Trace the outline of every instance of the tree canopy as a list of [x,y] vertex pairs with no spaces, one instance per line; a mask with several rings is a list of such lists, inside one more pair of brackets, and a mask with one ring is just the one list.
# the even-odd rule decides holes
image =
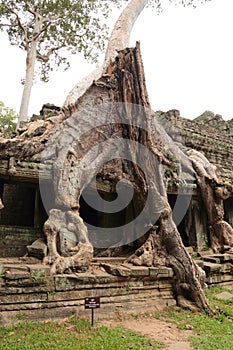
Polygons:
[[28,106],[35,73],[35,66],[38,62],[42,80],[48,81],[48,73],[56,67],[69,68],[69,56],[66,52],[73,53],[83,52],[85,58],[91,59],[95,61],[99,52],[103,50],[104,44],[107,34],[107,26],[104,22],[110,11],[113,4],[118,4],[121,0],[83,0],[79,1],[73,0],[60,0],[56,1],[50,0],[0,0],[0,29],[8,34],[9,42],[26,51],[26,74],[24,82],[24,88],[19,115],[20,121],[27,121]]
[[[104,44],[107,34],[107,27],[103,20],[108,16],[110,9],[110,1],[101,0],[84,0],[80,1],[70,0],[47,1],[38,0],[34,1],[30,0],[25,1],[17,0],[0,0],[0,29],[7,32],[10,43],[19,47],[24,50],[29,51],[33,42],[35,39],[37,44],[36,51],[37,59],[41,66],[42,80],[48,80],[48,72],[56,66],[61,66],[68,68],[69,64],[67,55],[64,50],[74,53],[82,52],[87,59],[97,60],[98,51],[103,51]],[[35,24],[40,19],[41,21],[40,26],[35,33]],[[119,0],[111,0],[111,3],[119,3]],[[52,61],[49,59],[53,57]]]
[[[0,0],[0,30],[5,31],[8,35],[10,43],[26,51],[26,71],[23,93],[19,115],[19,122],[28,120],[28,107],[35,74],[36,62],[38,65],[38,70],[43,81],[48,81],[49,74],[56,66],[65,69],[69,67],[69,53],[75,53],[82,52],[86,59],[97,60],[98,53],[103,50],[108,31],[105,23],[110,11],[112,10],[113,5],[120,5],[125,2],[130,2],[126,0],[60,0],[56,1],[52,0]],[[210,0],[168,0],[168,1],[185,5],[194,5]],[[161,9],[166,1],[160,0],[147,0],[148,5],[155,5],[157,9]]]

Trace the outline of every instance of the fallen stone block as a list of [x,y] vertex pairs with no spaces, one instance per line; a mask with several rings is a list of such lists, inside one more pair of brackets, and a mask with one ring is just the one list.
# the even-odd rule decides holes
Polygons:
[[221,264],[211,263],[213,262],[206,262],[205,260],[204,265],[204,269],[206,273],[207,277],[208,276],[211,274],[216,273],[220,273],[222,266]]
[[136,276],[140,277],[145,276],[149,276],[149,268],[145,266],[134,266],[133,264],[125,263],[120,265],[123,267],[125,267],[130,270],[130,275],[133,276],[138,277]]
[[217,264],[220,264],[221,261],[219,257],[217,257],[214,255],[207,255],[209,256],[204,256],[203,259],[205,261]]
[[131,270],[128,268],[121,266],[123,265],[118,265],[106,264],[102,263],[101,266],[109,273],[116,276],[121,276],[126,277],[131,275]]
[[28,246],[27,247],[28,252],[29,256],[32,256],[38,259],[42,260],[47,254],[47,246],[43,240],[42,238],[39,238],[30,245]]
[[223,292],[222,292],[218,294],[215,295],[216,298],[223,300],[228,300],[233,299],[233,294],[225,291]]
[[150,276],[156,277],[159,278],[164,278],[173,277],[173,273],[174,275],[172,268],[164,267],[150,267],[149,270]]

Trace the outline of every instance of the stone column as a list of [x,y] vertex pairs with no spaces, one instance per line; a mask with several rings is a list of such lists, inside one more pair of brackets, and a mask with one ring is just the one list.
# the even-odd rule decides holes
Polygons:
[[206,213],[204,205],[202,201],[199,197],[195,196],[193,196],[187,214],[187,219],[186,223],[187,227],[187,233],[189,237],[189,240],[190,246],[194,247],[195,249],[199,251],[204,249],[208,247],[208,236],[207,213]]

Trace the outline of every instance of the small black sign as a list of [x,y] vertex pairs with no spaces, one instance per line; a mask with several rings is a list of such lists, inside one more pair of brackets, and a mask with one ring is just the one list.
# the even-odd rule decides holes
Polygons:
[[85,309],[91,309],[100,308],[100,297],[88,297],[90,298],[85,298]]

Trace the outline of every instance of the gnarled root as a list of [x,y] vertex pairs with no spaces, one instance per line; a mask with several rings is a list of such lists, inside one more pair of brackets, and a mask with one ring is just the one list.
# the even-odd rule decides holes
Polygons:
[[215,253],[219,252],[219,251],[223,250],[224,245],[232,247],[231,250],[233,250],[233,228],[227,222],[223,220],[220,220],[210,226],[210,241],[211,247]]
[[156,266],[160,265],[172,267],[174,274],[174,290],[178,305],[193,310],[205,310],[208,312],[213,313],[213,311],[209,305],[204,293],[205,279],[205,273],[193,260],[186,250],[183,244],[180,236],[172,219],[171,210],[167,207],[160,216],[160,229],[157,235],[156,231],[152,231],[148,239],[128,260],[130,262],[136,265]]
[[48,254],[44,259],[43,262],[46,264],[51,264],[57,260],[60,256],[57,250],[57,236],[61,229],[65,224],[65,213],[60,210],[56,209],[52,209],[49,214],[49,218],[47,220],[44,224],[44,232],[47,238]]
[[166,257],[161,248],[160,238],[157,232],[156,233],[157,227],[153,227],[150,231],[150,232],[149,236],[144,244],[135,251],[135,253],[128,258],[127,261],[137,266],[156,266],[165,265]]
[[[88,238],[88,232],[86,227],[82,219],[79,214],[78,210],[70,210],[66,212],[56,209],[52,209],[49,216],[48,220],[44,223],[44,231],[47,237],[47,244],[49,251],[48,255],[44,259],[44,263],[49,264],[53,264],[51,268],[51,274],[62,273],[69,268],[83,269],[87,269],[92,261],[93,255],[93,248]],[[57,237],[61,229],[68,227],[70,232],[75,232],[77,235],[78,242],[77,246],[72,249],[74,255],[66,257],[61,257],[57,250]]]
[[211,164],[205,156],[199,152],[194,150],[189,150],[188,154],[193,165],[197,179],[197,183],[200,189],[202,198],[207,212],[209,227],[209,239],[211,247],[214,252],[220,252],[223,248],[225,244],[233,248],[233,229],[224,219],[224,207],[223,200],[226,200],[230,195],[232,191],[232,186],[229,184],[225,184],[218,179],[215,171],[215,167]]
[[77,246],[76,249],[77,253],[75,255],[68,257],[63,257],[59,256],[56,260],[52,266],[51,270],[51,274],[61,274],[67,269],[71,268],[79,270],[86,270],[89,266],[92,260],[93,256],[93,247],[89,244],[84,244],[80,242]]

